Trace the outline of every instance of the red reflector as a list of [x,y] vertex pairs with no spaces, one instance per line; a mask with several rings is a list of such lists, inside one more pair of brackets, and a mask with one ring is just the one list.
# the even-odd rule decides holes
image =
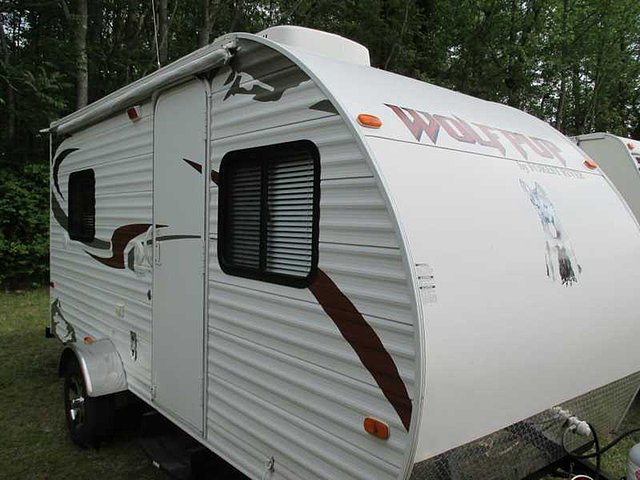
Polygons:
[[90,336],[85,336],[83,340],[85,344],[91,344],[95,342],[95,341],[94,337]]
[[366,432],[375,437],[386,441],[389,437],[389,428],[387,424],[381,421],[371,417],[366,417],[364,420],[364,428]]
[[127,109],[127,114],[130,120],[134,121],[139,120],[141,114],[140,110],[140,106],[135,106]]
[[51,281],[49,282],[50,288],[55,288],[55,285],[53,281]]

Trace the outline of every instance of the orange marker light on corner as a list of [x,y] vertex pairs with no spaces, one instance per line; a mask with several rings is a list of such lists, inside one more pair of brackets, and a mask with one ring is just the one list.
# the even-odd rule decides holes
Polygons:
[[364,420],[364,428],[366,432],[373,436],[382,440],[386,440],[390,437],[389,427],[386,423],[371,417],[366,417]]
[[633,150],[635,148],[633,144],[631,143],[627,143],[627,147],[629,150]]
[[95,341],[94,337],[90,336],[85,336],[83,340],[85,344],[91,344],[95,342]]
[[379,128],[382,126],[382,122],[380,118],[374,115],[362,113],[357,116],[358,123],[362,126],[370,128]]
[[590,159],[586,159],[584,162],[584,165],[589,169],[594,170],[598,168],[598,166],[594,161]]

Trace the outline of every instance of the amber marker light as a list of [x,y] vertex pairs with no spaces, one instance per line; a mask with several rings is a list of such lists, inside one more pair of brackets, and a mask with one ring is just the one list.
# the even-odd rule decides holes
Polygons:
[[364,428],[366,432],[373,436],[382,440],[387,440],[390,435],[389,430],[389,426],[385,423],[381,421],[371,417],[366,417],[364,420]]
[[589,169],[594,170],[598,168],[598,166],[594,161],[590,159],[586,159],[584,162],[584,165]]
[[627,147],[629,150],[633,150],[634,149],[634,145],[631,143],[627,143]]
[[94,337],[90,336],[85,336],[83,340],[84,340],[84,343],[89,344],[91,344],[95,342],[95,341]]
[[369,128],[374,128],[376,129],[382,127],[382,122],[378,116],[362,113],[358,115],[357,120],[360,125]]

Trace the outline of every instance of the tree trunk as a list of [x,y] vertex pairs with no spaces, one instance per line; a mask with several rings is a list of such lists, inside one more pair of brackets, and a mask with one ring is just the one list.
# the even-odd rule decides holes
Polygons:
[[384,70],[388,70],[390,64],[397,49],[401,48],[402,43],[405,33],[407,26],[409,15],[410,3],[408,0],[405,5],[403,20],[398,39],[394,42],[385,62],[383,68]]
[[590,131],[594,131],[599,107],[600,93],[605,76],[604,71],[605,54],[602,52],[598,54],[596,68],[595,77],[593,81],[593,92],[587,115],[587,125]]
[[76,70],[77,77],[76,94],[76,106],[79,109],[87,105],[88,101],[88,61],[86,44],[87,42],[87,25],[88,21],[87,0],[77,0],[77,12],[75,16],[75,24]]
[[160,65],[165,65],[168,60],[168,41],[169,23],[168,4],[168,0],[160,0],[158,3],[158,23],[159,61]]
[[202,10],[202,22],[198,36],[198,46],[203,47],[209,44],[210,40],[210,34],[212,26],[212,20],[210,0],[201,0]]
[[560,90],[557,106],[556,116],[555,123],[554,127],[559,131],[563,131],[564,121],[564,115],[566,96],[566,86],[564,70],[564,65],[563,67],[563,71],[561,75]]
[[[6,82],[6,96],[7,118],[6,132],[9,145],[11,145],[15,137],[16,129],[16,118],[15,97],[15,93],[9,79]],[[9,71],[10,60],[11,62],[10,51],[4,32],[4,25],[2,22],[2,18],[0,15],[0,49],[2,52],[2,60],[5,65],[5,69]]]
[[568,32],[567,28],[568,20],[569,0],[564,0],[563,4],[562,23],[562,42],[560,68],[560,89],[556,112],[555,127],[557,130],[564,131],[564,121],[566,97],[567,69],[566,62],[568,51]]
[[567,133],[577,134],[586,132],[585,117],[582,95],[583,88],[580,67],[575,63],[572,70],[572,76],[573,118],[572,130],[570,131],[565,127],[563,131]]
[[516,55],[516,30],[518,30],[516,23],[519,4],[516,0],[512,0],[510,8],[509,44],[509,49],[508,47],[506,74],[504,82],[507,90],[507,104],[510,106],[516,107],[515,95],[516,83],[514,72],[516,59],[514,58]]
[[243,1],[244,0],[237,0],[233,3],[235,3],[234,12],[231,23],[229,29],[230,33],[236,31],[238,25],[241,17],[243,8],[244,8]]

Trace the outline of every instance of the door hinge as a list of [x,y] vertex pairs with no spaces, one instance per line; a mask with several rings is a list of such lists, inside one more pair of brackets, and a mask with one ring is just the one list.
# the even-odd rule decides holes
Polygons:
[[156,399],[157,395],[157,386],[155,385],[151,385],[150,392],[151,400],[153,401]]

